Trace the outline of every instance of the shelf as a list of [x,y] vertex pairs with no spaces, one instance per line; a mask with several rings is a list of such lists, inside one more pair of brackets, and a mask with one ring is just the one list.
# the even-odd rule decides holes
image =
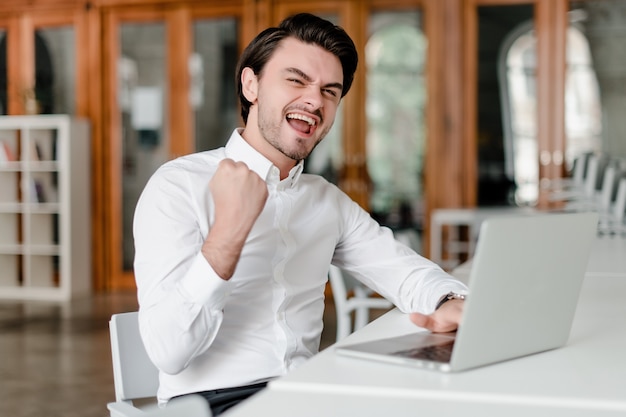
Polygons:
[[0,164],[0,173],[3,172],[18,172],[24,169],[24,164],[21,162],[13,162],[1,161]]
[[0,256],[5,255],[20,255],[24,254],[24,252],[23,245],[19,244],[12,245],[8,244],[3,244],[1,245],[0,246]]
[[43,115],[39,116],[0,116],[0,299],[34,299],[67,300],[74,296],[90,293],[91,288],[90,171],[90,150],[89,127],[85,120],[63,115]]
[[57,288],[48,287],[37,288],[39,287],[31,288],[22,287],[2,286],[0,284],[0,300],[14,300],[18,299],[20,300],[43,301],[57,301],[59,302],[66,301],[66,296]]
[[24,212],[35,213],[60,213],[60,204],[58,203],[0,203],[0,214],[5,213],[20,213]]
[[55,172],[59,170],[59,166],[58,162],[54,161],[41,161],[35,162],[31,161],[29,162],[21,164],[23,169],[27,169],[33,172]]

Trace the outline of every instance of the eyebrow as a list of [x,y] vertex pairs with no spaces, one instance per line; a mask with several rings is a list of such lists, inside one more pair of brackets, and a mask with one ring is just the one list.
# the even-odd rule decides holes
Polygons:
[[[305,73],[301,70],[297,68],[291,67],[285,69],[286,72],[293,73],[299,76],[308,82],[312,82],[312,79]],[[341,91],[343,87],[342,83],[330,83],[323,86],[321,87],[326,88],[335,88]]]

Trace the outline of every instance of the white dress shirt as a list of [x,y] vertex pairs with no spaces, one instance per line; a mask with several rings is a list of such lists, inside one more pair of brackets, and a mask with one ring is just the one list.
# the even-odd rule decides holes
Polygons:
[[[225,147],[178,158],[161,166],[150,179],[138,202],[134,219],[135,273],[138,288],[140,330],[147,352],[160,371],[159,401],[163,403],[176,395],[261,382],[286,373],[317,353],[323,326],[324,294],[330,262],[341,267],[392,302],[403,312],[431,312],[440,297],[451,291],[465,291],[465,286],[447,274],[435,264],[395,241],[390,230],[380,226],[357,204],[338,188],[319,176],[302,173],[302,162],[293,168],[287,178],[280,181],[278,168],[256,151],[235,130]],[[211,227],[213,212],[208,184],[220,160],[226,158],[243,161],[267,183],[269,196],[264,208],[249,234],[233,277],[226,282],[216,274],[201,253],[201,247]]]

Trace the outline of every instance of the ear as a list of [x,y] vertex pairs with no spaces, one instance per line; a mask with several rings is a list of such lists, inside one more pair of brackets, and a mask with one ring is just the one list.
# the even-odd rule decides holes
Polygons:
[[258,94],[258,77],[250,67],[245,67],[242,72],[241,76],[242,88],[242,92],[244,96],[249,102],[253,104],[256,102]]

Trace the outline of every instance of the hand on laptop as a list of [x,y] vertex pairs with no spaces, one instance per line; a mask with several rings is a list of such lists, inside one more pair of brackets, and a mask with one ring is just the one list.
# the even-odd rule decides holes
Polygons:
[[448,332],[454,331],[458,328],[461,318],[463,312],[464,302],[463,300],[450,300],[443,304],[439,309],[428,315],[417,313],[410,313],[409,317],[412,322],[418,326],[437,333]]

